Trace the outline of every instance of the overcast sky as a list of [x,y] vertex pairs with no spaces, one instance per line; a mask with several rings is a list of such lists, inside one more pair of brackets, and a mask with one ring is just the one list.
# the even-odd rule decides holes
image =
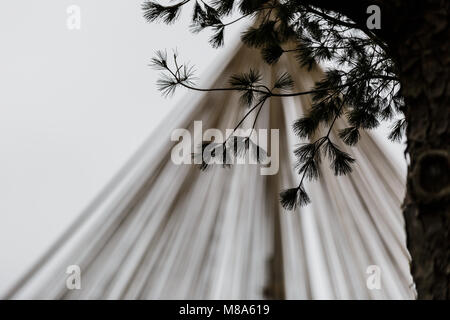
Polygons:
[[[109,179],[131,155],[186,92],[181,92],[169,99],[162,98],[154,85],[159,73],[147,66],[155,50],[176,47],[181,55],[197,66],[198,75],[214,71],[214,67],[236,44],[243,22],[226,31],[226,49],[214,50],[207,44],[208,33],[193,35],[187,31],[187,22],[171,26],[145,23],[140,7],[142,0],[71,0],[21,0],[1,0],[0,5],[0,88],[0,293],[8,287],[50,244],[101,189]],[[67,7],[77,4],[81,10],[81,30],[67,29]],[[398,158],[401,154],[398,147],[389,146]]]
[[[90,201],[138,147],[183,95],[182,91],[170,99],[162,98],[155,85],[158,73],[147,66],[155,50],[177,48],[181,59],[185,58],[196,65],[200,76],[233,47],[239,27],[232,28],[226,37],[234,39],[224,50],[211,49],[207,42],[208,33],[197,35],[189,33],[186,22],[172,26],[147,23],[142,17],[140,6],[143,1],[75,0],[53,0],[27,1],[4,0],[0,2],[0,88],[0,286],[0,293],[26,269]],[[67,8],[77,4],[81,10],[81,30],[69,30],[67,26]]]

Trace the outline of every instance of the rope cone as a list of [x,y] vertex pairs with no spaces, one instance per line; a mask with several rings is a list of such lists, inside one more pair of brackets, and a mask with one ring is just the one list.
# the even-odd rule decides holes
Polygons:
[[[183,127],[193,132],[193,121],[202,121],[203,129],[216,128],[223,130],[233,128],[246,111],[239,103],[239,93],[229,91],[195,94],[196,100],[176,107],[170,116],[85,211],[23,278],[6,294],[5,298],[84,299],[260,299],[269,298],[296,299],[408,299],[414,296],[401,209],[405,179],[369,133],[363,132],[360,142],[353,149],[339,143],[336,130],[345,128],[345,120],[338,120],[330,136],[345,151],[356,159],[353,173],[336,178],[325,159],[320,166],[321,179],[305,184],[312,204],[287,212],[279,204],[279,191],[298,184],[299,178],[294,169],[293,149],[298,140],[293,134],[291,123],[307,111],[311,103],[310,96],[268,99],[258,119],[257,128],[279,129],[279,172],[274,175],[260,175],[260,165],[235,165],[228,169],[215,165],[203,173],[193,165],[175,165],[171,160],[171,150],[176,142],[169,141],[172,130]],[[319,67],[293,74],[291,70],[298,70],[298,63],[285,55],[275,66],[268,66],[261,59],[258,51],[240,45],[211,87],[225,87],[230,75],[252,68],[259,69],[267,81],[289,70],[296,84],[296,91],[310,90],[324,74]],[[77,264],[81,269],[81,290],[69,290],[66,286],[66,267]],[[367,269],[372,265],[380,267],[381,289],[369,289]],[[250,116],[243,126],[251,126],[253,120]]]

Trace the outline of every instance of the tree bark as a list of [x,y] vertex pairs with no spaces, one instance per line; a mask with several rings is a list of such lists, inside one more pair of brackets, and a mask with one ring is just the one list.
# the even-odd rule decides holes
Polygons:
[[450,213],[449,200],[450,196],[449,103],[449,75],[450,55],[448,41],[450,35],[448,26],[449,16],[448,12],[449,6],[448,1],[423,0],[420,4],[410,4],[404,1],[406,17],[393,26],[393,34],[399,36],[389,44],[396,56],[402,87],[402,94],[405,98],[406,106],[404,111],[407,122],[407,151],[409,158],[407,181],[407,191],[404,204],[404,215],[406,226],[408,248],[412,257],[411,271],[416,284],[419,299],[450,299]]
[[406,104],[404,112],[407,123],[407,153],[409,157],[407,181],[407,190],[404,203],[404,216],[406,225],[407,243],[412,259],[411,268],[419,299],[450,299],[450,213],[449,200],[450,196],[449,99],[449,70],[450,60],[449,43],[450,35],[448,26],[449,16],[449,0],[350,0],[342,1],[320,0],[307,0],[303,2],[323,8],[336,11],[347,16],[363,28],[368,15],[365,10],[369,4],[378,4],[381,9],[381,29],[371,31],[386,43],[390,54],[396,63]]

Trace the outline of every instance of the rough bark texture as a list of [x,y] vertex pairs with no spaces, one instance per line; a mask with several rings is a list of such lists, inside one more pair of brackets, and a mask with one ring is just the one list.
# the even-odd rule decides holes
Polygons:
[[407,185],[407,192],[404,204],[404,214],[406,225],[408,248],[412,256],[411,271],[415,281],[419,299],[450,299],[450,213],[449,200],[450,196],[449,103],[449,67],[450,63],[449,40],[449,0],[377,0],[373,1],[359,0],[336,1],[324,0],[310,0],[305,2],[327,9],[334,10],[346,15],[363,27],[366,17],[364,9],[370,3],[380,5],[382,29],[373,31],[378,37],[387,43],[389,52],[398,65],[398,72],[402,86],[402,92],[406,102],[405,114],[407,122],[407,151],[409,158]]
[[449,122],[449,77],[450,55],[448,43],[450,37],[448,25],[449,17],[449,1],[422,0],[421,4],[405,4],[406,21],[393,26],[393,34],[403,35],[390,44],[397,56],[403,95],[406,101],[407,138],[408,144],[407,150],[410,160],[407,179],[407,192],[404,205],[404,214],[406,225],[408,247],[412,257],[411,269],[420,299],[450,299],[450,216],[449,197],[450,191]]

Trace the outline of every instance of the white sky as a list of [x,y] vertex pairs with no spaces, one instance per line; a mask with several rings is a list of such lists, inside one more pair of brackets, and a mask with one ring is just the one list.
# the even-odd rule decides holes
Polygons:
[[[162,98],[154,85],[159,73],[147,66],[155,50],[177,48],[181,59],[185,57],[197,66],[199,75],[226,54],[227,50],[212,50],[207,41],[209,32],[193,35],[187,30],[188,22],[171,26],[147,23],[142,17],[141,1],[77,0],[53,0],[27,1],[1,0],[0,5],[0,116],[0,294],[40,255],[102,188],[112,176],[140,145],[186,91],[169,98]],[[68,30],[66,23],[67,17],[66,8],[74,4],[81,8],[81,30]],[[237,25],[226,36],[235,39],[239,29]],[[227,41],[230,49],[234,41]]]
[[[0,198],[0,294],[29,267],[101,189],[112,176],[140,145],[162,119],[183,96],[183,91],[168,99],[162,98],[154,85],[159,73],[147,66],[155,50],[176,47],[181,55],[197,66],[198,74],[214,72],[213,66],[227,54],[236,42],[243,24],[233,26],[226,34],[226,49],[214,50],[207,44],[208,32],[197,35],[190,34],[186,23],[169,26],[162,24],[147,24],[143,18],[140,6],[143,0],[71,0],[21,0],[1,0],[0,5]],[[66,8],[74,4],[81,8],[81,31],[68,30]]]

